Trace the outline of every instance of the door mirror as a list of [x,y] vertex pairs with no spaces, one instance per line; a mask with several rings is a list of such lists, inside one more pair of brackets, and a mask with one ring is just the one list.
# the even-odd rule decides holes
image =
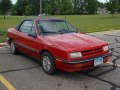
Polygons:
[[34,34],[28,34],[28,36],[36,38],[35,37],[38,35]]
[[78,29],[76,29],[77,33],[79,33]]

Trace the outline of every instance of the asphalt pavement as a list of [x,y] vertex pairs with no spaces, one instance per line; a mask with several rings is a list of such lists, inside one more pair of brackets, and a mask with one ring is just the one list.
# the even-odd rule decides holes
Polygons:
[[16,55],[12,55],[9,50],[9,47],[4,47],[0,48],[0,90],[120,90],[120,32],[111,32],[107,33],[99,33],[89,34],[95,37],[99,38],[110,43],[110,47],[113,52],[113,57],[105,64],[98,66],[97,68],[86,71],[84,71],[69,73],[61,71],[58,71],[55,75],[51,76],[44,73],[42,70],[40,63],[33,59],[28,57],[28,56],[22,54]]

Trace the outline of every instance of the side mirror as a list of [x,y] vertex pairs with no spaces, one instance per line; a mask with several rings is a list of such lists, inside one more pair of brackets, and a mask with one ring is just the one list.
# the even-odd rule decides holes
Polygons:
[[79,33],[78,29],[76,29],[77,33]]
[[29,34],[27,35],[34,38],[38,35],[35,34]]

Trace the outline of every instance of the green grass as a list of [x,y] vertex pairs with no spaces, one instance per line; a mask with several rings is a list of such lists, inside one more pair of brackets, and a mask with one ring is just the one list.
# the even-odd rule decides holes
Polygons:
[[[84,33],[93,32],[98,32],[110,30],[116,30],[120,29],[120,15],[115,15],[113,19],[111,15],[70,15],[68,16],[67,17],[67,21],[69,22],[81,32],[86,32]],[[29,18],[25,16],[24,17],[20,16],[7,16],[5,20],[4,21],[3,16],[0,16],[0,42],[4,42],[5,41],[7,29],[11,27],[16,27],[16,26],[20,21],[21,20],[24,18]],[[64,16],[48,16],[51,17],[64,18]]]
[[3,16],[0,16],[0,42],[2,42],[6,41],[6,33],[8,29],[8,28],[15,27],[16,27],[16,26],[20,21],[22,19],[27,17],[14,16],[10,16],[5,18],[7,19],[3,19]]

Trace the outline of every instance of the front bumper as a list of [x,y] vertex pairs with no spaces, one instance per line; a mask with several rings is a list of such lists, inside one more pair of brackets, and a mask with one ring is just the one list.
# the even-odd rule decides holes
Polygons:
[[103,57],[104,63],[108,61],[108,59],[112,56],[112,52],[110,51],[109,53],[102,55],[92,58],[83,60],[74,61],[60,60],[62,61],[58,60],[55,60],[56,67],[61,70],[68,71],[66,72],[71,72],[83,70],[88,69],[94,67],[94,58],[101,57]]
[[62,60],[63,63],[70,64],[78,64],[87,62],[95,60],[93,59],[99,57],[105,58],[112,55],[112,53],[113,52],[109,51],[110,52],[104,55],[99,56],[89,59],[82,60],[72,61]]

